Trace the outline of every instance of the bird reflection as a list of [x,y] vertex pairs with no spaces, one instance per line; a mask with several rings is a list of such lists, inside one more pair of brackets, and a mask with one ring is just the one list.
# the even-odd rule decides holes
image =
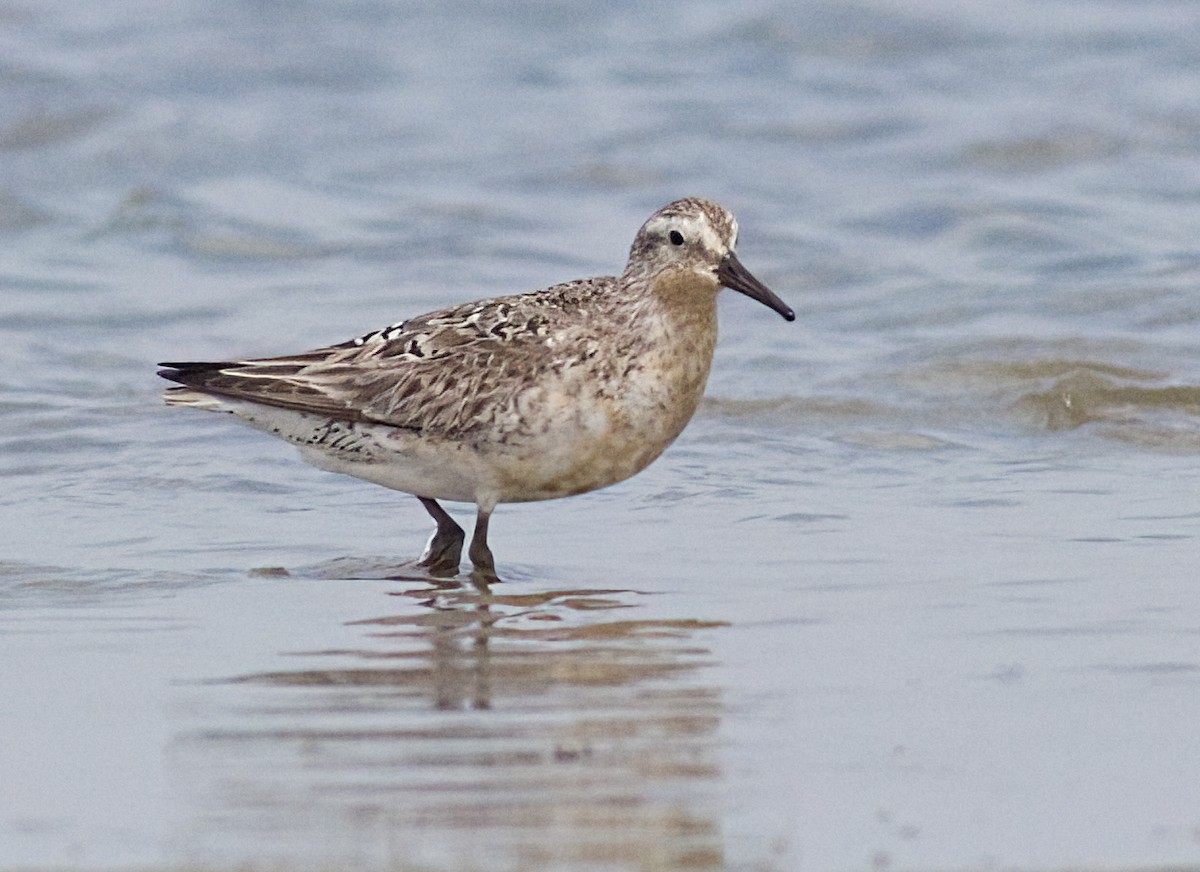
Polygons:
[[507,587],[500,591],[475,576],[466,582],[443,580],[391,592],[392,596],[413,600],[424,609],[358,620],[353,625],[373,628],[370,638],[398,642],[397,650],[360,654],[374,658],[427,661],[428,670],[414,669],[408,677],[417,684],[427,683],[435,709],[491,708],[497,683],[502,694],[516,698],[540,694],[557,684],[618,686],[697,667],[698,662],[690,656],[675,661],[668,656],[668,641],[684,638],[695,630],[722,625],[690,619],[600,620],[605,613],[634,608],[635,591],[619,589],[559,589],[520,594]]
[[[428,641],[433,707],[442,710],[458,709],[465,706],[477,709],[491,708],[491,688],[489,642],[498,615],[492,611],[492,595],[488,579],[480,574],[472,574],[470,589],[452,580],[432,579],[428,597],[421,587],[404,591],[397,595],[412,597],[428,609],[428,621],[423,623],[423,633]],[[390,626],[398,621],[394,618],[373,618],[355,623],[370,626]]]
[[705,870],[722,868],[720,777],[716,749],[722,706],[720,691],[706,678],[711,655],[704,638],[722,623],[646,614],[651,601],[634,590],[615,588],[538,588],[533,584],[491,585],[463,578],[390,581],[380,591],[393,605],[342,626],[352,645],[297,653],[297,668],[243,675],[231,681],[258,699],[241,696],[199,733],[201,771],[227,813],[211,819],[278,827],[290,808],[305,808],[304,823],[291,835],[297,845],[342,839],[361,855],[386,834],[387,861],[397,867],[397,846],[446,845],[463,850],[507,845],[528,869],[608,867]]

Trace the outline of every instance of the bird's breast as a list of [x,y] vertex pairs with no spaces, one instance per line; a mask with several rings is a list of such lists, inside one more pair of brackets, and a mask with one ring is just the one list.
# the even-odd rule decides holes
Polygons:
[[599,353],[582,360],[523,392],[515,401],[511,419],[521,423],[497,449],[511,461],[497,464],[504,472],[496,485],[500,501],[541,500],[585,492],[621,481],[644,469],[674,441],[693,415],[703,395],[712,359],[716,336],[715,319],[682,322],[660,314],[606,346],[601,342]]

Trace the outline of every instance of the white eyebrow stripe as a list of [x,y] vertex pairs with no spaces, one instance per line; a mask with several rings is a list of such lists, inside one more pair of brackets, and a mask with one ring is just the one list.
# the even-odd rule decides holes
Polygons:
[[[704,247],[711,251],[722,254],[732,249],[732,245],[728,245],[710,221],[692,216],[664,216],[653,222],[648,228],[665,236],[671,229],[679,229],[687,239],[699,241]],[[733,228],[736,237],[736,223]]]

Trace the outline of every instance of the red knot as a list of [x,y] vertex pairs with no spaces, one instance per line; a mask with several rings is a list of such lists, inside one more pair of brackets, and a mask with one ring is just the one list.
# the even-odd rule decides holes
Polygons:
[[474,502],[477,520],[468,553],[479,578],[496,580],[495,563],[487,541],[489,519],[497,504],[552,499],[588,492],[624,480],[645,468],[671,444],[692,417],[703,395],[717,338],[716,295],[723,288],[734,289],[794,321],[794,311],[749,272],[735,256],[738,224],[730,212],[710,200],[688,197],[657,210],[637,232],[623,274],[572,281],[530,293],[486,299],[414,317],[344,343],[289,356],[219,362],[164,362],[160,376],[183,385],[164,392],[167,404],[229,413],[247,424],[293,443],[309,463],[417,496],[437,525],[419,564],[433,576],[457,573],[465,534],[437,501]]

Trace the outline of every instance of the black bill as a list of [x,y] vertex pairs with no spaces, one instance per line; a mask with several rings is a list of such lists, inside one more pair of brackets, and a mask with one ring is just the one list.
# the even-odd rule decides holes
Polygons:
[[741,293],[771,308],[788,321],[793,321],[795,317],[794,311],[775,294],[757,279],[743,266],[731,250],[721,261],[716,271],[716,275],[721,285]]

